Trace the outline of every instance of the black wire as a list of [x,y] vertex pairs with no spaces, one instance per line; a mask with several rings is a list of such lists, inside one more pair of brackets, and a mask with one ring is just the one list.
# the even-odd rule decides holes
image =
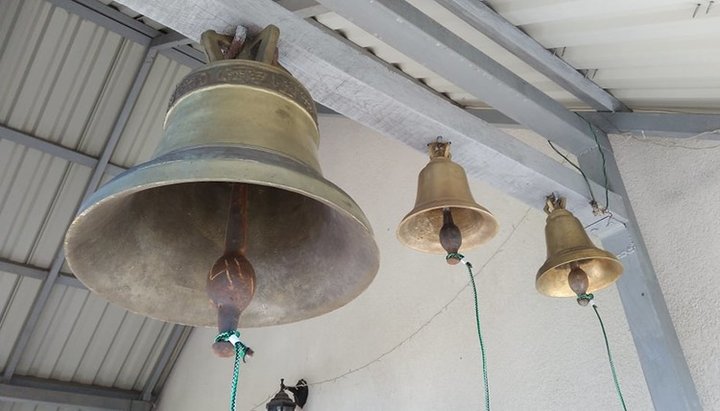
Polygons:
[[566,156],[556,148],[554,144],[548,139],[548,143],[553,150],[572,166],[580,172],[586,183],[592,200],[592,204],[597,204],[594,194],[592,190],[591,185],[586,175],[580,167],[574,163]]
[[605,193],[605,210],[609,209],[609,193],[607,172],[606,165],[606,160],[604,152],[599,143],[598,138],[591,123],[587,122],[593,135],[599,151],[602,159],[603,173],[604,177]]

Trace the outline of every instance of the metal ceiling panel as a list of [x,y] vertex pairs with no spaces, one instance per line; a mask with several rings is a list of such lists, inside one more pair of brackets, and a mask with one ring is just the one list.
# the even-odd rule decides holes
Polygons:
[[73,216],[81,194],[89,177],[90,169],[26,147],[3,140],[0,143],[0,257],[13,261],[44,267],[49,266],[57,248],[61,243],[65,229]]
[[79,17],[39,0],[13,1],[0,4],[3,27],[7,34],[0,48],[0,94],[4,97],[0,102],[0,122],[4,125],[95,156],[99,153],[104,145],[113,123],[118,114],[143,54],[144,48]]
[[[0,2],[0,93],[0,124],[95,157],[103,151],[145,54],[144,47],[42,0],[10,0]],[[172,325],[130,313],[80,288],[55,283],[26,345],[21,349],[15,375],[94,386],[110,387],[143,393],[173,329]],[[50,267],[89,180],[92,169],[10,141],[0,139],[0,258],[41,268]],[[156,61],[113,157],[129,165],[150,158],[162,134],[162,120],[168,99],[176,83],[190,70],[160,55]],[[41,286],[41,280],[0,271],[0,370],[5,367]],[[0,410],[78,410],[73,407],[58,407],[17,402],[0,402]],[[65,264],[63,272],[71,272]]]
[[4,272],[0,272],[0,368],[4,367],[16,339],[19,334],[26,316],[30,309],[30,304],[34,299],[41,284],[40,280],[27,277],[22,277]]
[[[569,107],[587,109],[587,105],[534,69],[445,9],[434,2],[422,1],[409,1],[417,8],[501,64],[551,97]],[[362,47],[370,50],[381,59],[394,65],[412,77],[420,80],[431,88],[443,94],[464,106],[473,107],[487,107],[487,104],[426,68],[422,65],[391,47],[370,33],[363,30],[338,14],[330,12],[315,17],[319,22],[329,28],[339,32],[351,41]]]
[[36,377],[132,390],[142,390],[147,376],[146,368],[152,367],[171,330],[171,325],[134,314],[109,303],[86,290],[60,285],[55,285],[30,341],[24,352],[16,371],[20,375],[31,375]]
[[158,55],[155,60],[145,84],[141,92],[118,144],[111,159],[112,163],[127,167],[149,160],[157,147],[163,135],[163,122],[169,100],[176,86],[184,76],[190,72],[189,68],[174,61],[162,55]]
[[[693,2],[677,0],[609,0],[600,2],[592,0],[489,0],[488,4],[501,15],[527,33],[546,48],[551,50],[635,110],[670,110],[720,112],[720,71],[713,68],[720,66],[720,7],[708,0]],[[546,94],[572,109],[587,109],[585,105],[569,93],[472,27],[433,0],[406,0],[411,4]],[[483,108],[486,104],[393,49],[372,34],[366,32],[336,13],[330,12],[314,16],[320,23],[342,34],[355,43],[370,50],[380,58],[397,66],[410,75],[464,106]]]

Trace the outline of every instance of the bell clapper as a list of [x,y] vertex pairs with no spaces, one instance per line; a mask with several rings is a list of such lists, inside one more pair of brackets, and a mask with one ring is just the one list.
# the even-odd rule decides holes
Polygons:
[[[207,292],[210,299],[218,311],[218,332],[234,331],[237,327],[240,315],[250,303],[255,291],[255,273],[252,265],[245,256],[247,241],[247,209],[248,185],[236,183],[231,185],[230,202],[226,232],[225,252],[214,264],[209,273],[207,281]],[[235,354],[233,343],[225,341],[213,343],[213,350],[219,357],[229,357]]]
[[571,265],[571,270],[568,276],[568,283],[573,292],[578,296],[577,301],[580,306],[588,306],[589,300],[581,297],[587,294],[587,292],[589,285],[589,278],[586,272],[581,268],[577,262],[573,262]]
[[[443,225],[439,233],[439,237],[441,245],[449,255],[456,255],[458,252],[462,244],[462,235],[460,229],[454,223],[452,216],[451,209],[448,207],[443,208]],[[446,258],[447,263],[451,265],[456,265],[461,261],[455,257]]]

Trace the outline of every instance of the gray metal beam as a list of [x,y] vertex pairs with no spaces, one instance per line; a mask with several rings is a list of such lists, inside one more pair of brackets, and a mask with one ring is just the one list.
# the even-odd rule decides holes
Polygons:
[[[626,271],[617,284],[618,289],[647,384],[655,409],[662,411],[701,410],[699,398],[654,269],[613,154],[609,149],[604,152],[609,186],[616,192],[621,193],[628,218],[626,228],[611,230],[603,229],[604,224],[599,224],[589,230],[599,236],[605,248],[619,256]],[[602,159],[597,149],[578,156],[578,163],[588,175],[595,178],[602,178],[603,172]]]
[[[542,206],[544,197],[551,191],[562,192],[568,199],[569,208],[579,211],[578,217],[589,223],[595,220],[587,210],[588,196],[585,183],[579,175],[522,142],[475,117],[441,96],[322,26],[301,18],[277,4],[266,0],[239,0],[229,4],[222,0],[161,0],[150,2],[138,0],[121,0],[122,4],[196,41],[204,30],[231,31],[234,25],[241,24],[255,28],[275,24],[281,29],[280,60],[310,91],[318,102],[385,135],[400,140],[419,150],[426,151],[426,142],[440,134],[454,142],[454,159],[463,165],[471,176],[485,180],[500,190],[529,204]],[[619,207],[613,212],[622,218],[624,211]],[[593,182],[596,191],[601,188]],[[586,127],[585,121],[577,119]]]
[[[40,280],[45,280],[49,274],[49,270],[0,258],[0,271],[26,277],[34,278]],[[76,288],[85,289],[86,287],[75,277],[71,274],[65,273],[59,273],[56,283]]]
[[281,5],[298,16],[304,18],[309,18],[331,11],[324,6],[319,4],[314,0],[277,0],[277,3]]
[[625,133],[641,134],[643,133],[657,137],[682,138],[694,138],[710,140],[720,140],[720,114],[667,113],[635,112],[631,113],[612,113],[578,112],[581,116],[601,127],[608,133],[620,134]]
[[149,47],[154,48],[160,50],[179,46],[186,45],[191,41],[181,34],[174,31],[170,31],[169,33],[163,34],[156,37],[151,40]]
[[[115,122],[111,133],[95,166],[85,189],[80,203],[84,202],[97,188],[106,170],[113,152],[118,143],[131,112],[150,71],[152,65],[157,54],[157,50],[148,48],[142,63],[137,71],[132,85],[126,97],[122,108]],[[61,243],[57,250],[48,274],[45,278],[35,299],[6,363],[2,380],[8,382],[13,376],[16,368],[45,306],[65,260],[63,247]]]
[[[92,168],[97,164],[97,158],[89,155],[54,143],[49,141],[8,127],[0,124],[0,140],[7,140],[66,160],[81,165]],[[106,173],[114,176],[123,172],[126,168],[109,163]]]
[[90,386],[59,381],[22,377],[15,377],[8,383],[0,383],[0,400],[39,405],[64,406],[82,407],[82,410],[151,411],[153,404],[148,401],[140,400],[140,392]]
[[506,68],[405,1],[389,0],[375,0],[370,2],[335,0],[318,0],[323,4],[366,31],[372,33],[382,41],[452,83],[522,124],[544,136],[573,154],[579,154],[596,146],[587,122]]
[[[149,47],[152,39],[162,36],[161,32],[119,11],[96,0],[47,0],[53,5],[83,18],[120,35],[129,40]],[[160,54],[187,66],[194,68],[205,63],[205,54],[188,46],[179,46],[175,48],[167,48],[160,50]]]
[[[650,136],[672,138],[693,138],[707,140],[720,140],[720,114],[679,113],[625,112],[621,113],[603,112],[577,111],[575,113],[609,134],[620,134],[631,133],[637,135],[645,134]],[[494,109],[467,109],[468,112],[495,126],[503,128],[511,128],[524,127],[505,115]]]
[[630,111],[625,105],[563,60],[546,49],[536,41],[493,10],[486,4],[477,0],[438,0],[439,3],[477,30],[562,87],[593,108],[602,111]]
[[142,400],[149,401],[155,397],[162,376],[169,374],[174,363],[173,359],[177,357],[192,328],[178,324],[174,326],[150,375],[147,380],[142,393]]
[[37,150],[47,153],[56,157],[64,159],[74,163],[89,167],[94,167],[98,160],[91,156],[49,141],[8,127],[0,124],[0,140],[7,140]]

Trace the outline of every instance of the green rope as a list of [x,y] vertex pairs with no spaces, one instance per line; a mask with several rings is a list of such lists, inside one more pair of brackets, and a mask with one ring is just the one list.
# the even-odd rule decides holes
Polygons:
[[603,322],[599,313],[596,305],[593,303],[592,305],[601,327],[605,343],[610,367],[617,393],[624,411],[627,411],[627,409],[621,389],[618,379],[611,352],[606,331]]
[[598,319],[602,331],[607,353],[610,367],[613,379],[617,393],[624,411],[627,411],[627,409],[621,389],[612,357],[606,330],[596,305],[593,300],[595,296],[590,293],[588,294],[578,294],[577,296],[578,302],[584,300],[591,304]]
[[448,253],[445,260],[453,259],[457,259],[466,265],[469,275],[473,293],[476,324],[478,338],[481,352],[482,364],[482,369],[484,388],[485,410],[490,411],[490,399],[488,378],[486,352],[481,329],[478,301],[478,296],[471,263],[465,260],[463,255],[458,253]]
[[236,401],[240,364],[240,360],[244,360],[249,348],[239,341],[240,333],[236,330],[233,331],[226,331],[219,334],[215,337],[215,342],[228,342],[232,343],[231,337],[236,337],[236,342],[234,343],[235,355],[233,373],[231,386],[230,411],[236,411]]

